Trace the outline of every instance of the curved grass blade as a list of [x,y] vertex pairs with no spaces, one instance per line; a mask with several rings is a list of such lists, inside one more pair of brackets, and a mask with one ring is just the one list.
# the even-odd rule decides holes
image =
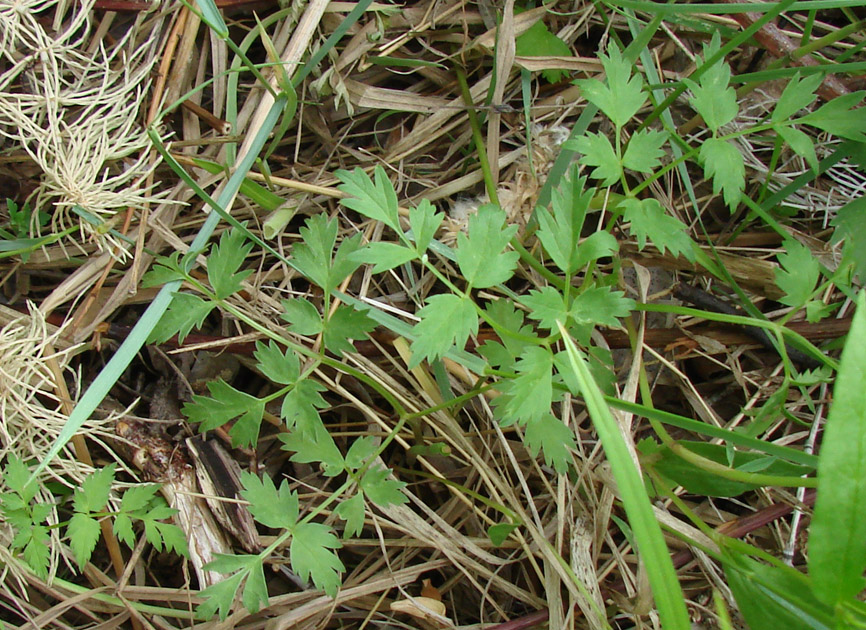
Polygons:
[[[53,445],[32,472],[29,479],[34,480],[80,428],[89,417],[136,355],[172,301],[174,293],[180,286],[180,281],[174,281],[163,286],[153,301],[115,354],[86,391],[74,409]],[[286,97],[282,96],[274,102],[247,153],[240,162],[216,201],[216,205],[222,209],[231,203],[271,132],[282,114],[286,104]],[[220,220],[220,214],[214,210],[209,215],[190,247],[194,250],[203,249]]]
[[562,324],[557,322],[568,356],[573,375],[580,387],[589,413],[602,444],[618,486],[637,548],[646,567],[650,583],[663,627],[667,630],[689,630],[691,624],[681,588],[659,525],[655,517],[640,474],[633,462],[618,425],[605,401],[601,391],[591,375],[585,360]]

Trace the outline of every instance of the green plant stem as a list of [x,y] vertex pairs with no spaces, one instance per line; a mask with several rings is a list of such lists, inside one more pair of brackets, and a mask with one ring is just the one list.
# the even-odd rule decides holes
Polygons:
[[496,187],[488,159],[486,148],[474,104],[464,71],[459,67],[455,65],[454,69],[464,102],[467,106],[467,113],[478,158],[489,199],[493,203],[499,205],[499,201]]
[[790,329],[768,320],[756,319],[735,315],[711,312],[680,306],[665,304],[650,304],[638,303],[635,309],[651,312],[673,313],[707,319],[707,320],[762,328],[775,334],[782,335],[807,354],[834,370],[838,370],[838,362],[827,356],[802,336]]

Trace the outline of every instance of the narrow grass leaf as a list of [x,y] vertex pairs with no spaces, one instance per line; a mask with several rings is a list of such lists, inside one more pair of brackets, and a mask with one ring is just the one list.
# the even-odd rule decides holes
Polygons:
[[746,556],[738,554],[724,564],[726,577],[742,614],[751,629],[784,628],[788,630],[829,630],[840,627],[833,623],[832,612],[816,600],[805,576],[798,576],[775,567],[763,565]]
[[620,429],[590,373],[585,361],[561,322],[559,328],[565,345],[573,375],[578,382],[588,410],[612,469],[634,536],[637,548],[645,565],[662,625],[667,630],[687,630],[691,628],[691,624],[683,595],[661,530],[655,517],[640,474],[631,458]]
[[818,491],[809,540],[808,568],[813,579],[816,594],[830,605],[855,597],[864,587],[863,573],[866,568],[866,447],[866,293],[861,292],[857,300],[857,308],[843,352],[834,390],[834,400],[827,419],[818,465]]
[[[163,286],[127,337],[81,398],[51,447],[33,471],[30,478],[35,479],[80,429],[132,361],[172,301],[175,293],[180,287],[180,281],[174,281]],[[269,111],[247,153],[240,162],[217,200],[212,206],[221,210],[235,197],[246,175],[252,166],[256,156],[263,146],[286,104],[286,98],[278,98]],[[219,222],[220,214],[215,211],[208,216],[190,247],[193,251],[203,248]]]

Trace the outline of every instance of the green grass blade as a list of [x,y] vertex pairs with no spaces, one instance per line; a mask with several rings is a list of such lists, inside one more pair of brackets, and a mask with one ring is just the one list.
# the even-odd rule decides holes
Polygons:
[[640,474],[634,464],[617,423],[605,401],[604,396],[590,374],[588,366],[563,325],[558,323],[575,378],[579,384],[590,416],[600,439],[618,486],[637,548],[646,567],[662,626],[667,630],[689,630],[691,624],[681,588],[659,525],[656,520]]
[[[174,292],[180,287],[180,281],[165,284],[115,354],[99,374],[81,398],[52,446],[31,474],[30,480],[35,480],[40,473],[79,430],[137,354],[173,299]],[[287,98],[281,97],[275,101],[247,153],[231,176],[215,203],[221,208],[228,206],[235,196],[272,130],[285,108]],[[191,245],[191,250],[203,249],[219,222],[220,214],[212,210]]]
[[857,301],[857,308],[843,352],[834,390],[834,400],[827,419],[818,465],[818,493],[810,532],[808,567],[813,580],[816,594],[829,604],[853,598],[864,588],[863,572],[866,567],[866,455],[866,292],[861,291]]
[[612,407],[669,425],[712,438],[723,439],[731,444],[767,454],[783,460],[814,468],[818,465],[818,457],[793,448],[758,439],[743,433],[722,428],[700,421],[616,398],[611,396],[605,396],[605,401]]

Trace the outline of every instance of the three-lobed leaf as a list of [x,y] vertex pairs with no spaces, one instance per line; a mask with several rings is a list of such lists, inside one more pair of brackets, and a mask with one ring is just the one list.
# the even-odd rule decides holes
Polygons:
[[316,335],[323,331],[323,321],[318,309],[306,298],[297,298],[290,300],[281,300],[284,311],[279,315],[282,319],[290,324],[288,331],[301,335]]
[[244,470],[241,474],[241,481],[244,488],[240,493],[242,497],[250,503],[249,509],[254,519],[263,525],[276,529],[284,529],[293,527],[297,522],[299,514],[299,502],[297,493],[289,489],[287,481],[283,480],[278,489],[269,476],[260,477]]
[[809,248],[798,241],[789,238],[784,244],[785,253],[777,255],[780,267],[775,270],[775,279],[777,286],[786,294],[778,301],[789,306],[798,307],[802,306],[811,296],[815,286],[820,277],[820,266],[817,260],[813,257]]
[[[699,67],[702,72],[697,83],[690,79],[684,79],[685,84],[691,89],[692,96],[689,100],[691,104],[703,119],[708,128],[712,130],[714,136],[718,134],[720,128],[734,120],[738,112],[738,106],[736,92],[729,84],[731,75],[730,67],[721,59],[707,67],[705,60]],[[712,57],[721,47],[719,32],[715,31],[711,42],[704,47],[704,60]]]
[[545,249],[559,269],[570,276],[591,261],[614,253],[618,247],[616,240],[610,233],[602,231],[593,234],[581,243],[581,233],[588,210],[595,195],[595,189],[585,189],[586,179],[578,177],[578,169],[575,165],[569,174],[552,194],[552,213],[546,209],[537,209],[536,216],[540,225],[537,235]]
[[392,471],[386,468],[370,466],[359,483],[364,495],[373,503],[380,506],[397,505],[406,503],[409,499],[401,492],[407,483],[392,478]]
[[741,194],[745,187],[745,167],[742,154],[732,142],[718,138],[710,138],[703,143],[700,149],[699,156],[704,165],[705,177],[712,178],[714,194],[723,193],[724,200],[731,209],[735,208],[739,203]]
[[290,560],[293,569],[301,579],[306,581],[311,578],[316,587],[332,597],[336,595],[341,583],[340,574],[346,569],[339,558],[332,550],[341,548],[341,544],[339,540],[326,525],[308,522],[297,524],[292,530],[292,539],[290,545]]
[[380,241],[371,243],[362,249],[358,250],[353,256],[354,259],[367,264],[373,264],[372,273],[376,274],[384,272],[407,263],[419,257],[417,251],[400,244]]
[[626,147],[622,160],[622,167],[642,173],[651,173],[661,164],[661,158],[666,154],[662,147],[667,140],[667,133],[662,131],[645,129],[637,131],[633,134]]
[[207,258],[207,268],[208,278],[217,300],[222,300],[241,290],[243,280],[251,274],[253,270],[238,271],[252,248],[252,243],[247,240],[243,232],[237,228],[223,232],[218,245],[214,246]]
[[506,218],[505,212],[493,204],[484,204],[468,220],[468,235],[460,231],[457,238],[457,263],[464,278],[472,288],[484,288],[491,287],[506,281],[512,276],[519,256],[515,251],[504,251],[517,230],[517,226],[505,226]]
[[311,216],[299,231],[304,242],[294,245],[293,256],[296,268],[315,284],[328,293],[334,290],[340,283],[360,266],[361,262],[355,259],[354,253],[360,249],[360,233],[342,241],[335,253],[333,250],[337,240],[338,224],[337,219],[329,219],[323,214]]
[[[261,565],[261,560],[256,556],[238,556],[217,554],[215,560],[204,566],[206,570],[228,574],[238,571],[224,579],[203,589],[198,595],[204,600],[198,607],[198,614],[205,618],[211,618],[216,612],[221,620],[225,620],[230,612],[237,592],[251,569],[250,564],[256,561]],[[239,568],[237,561],[245,561]]]
[[281,409],[281,416],[289,429],[297,425],[302,428],[320,421],[318,409],[326,408],[329,404],[322,397],[320,392],[326,391],[326,387],[311,379],[306,378],[297,382],[291,390],[285,395]]
[[839,96],[821,106],[819,109],[798,119],[798,123],[812,126],[841,138],[853,140],[859,142],[866,142],[866,121],[862,115],[862,110],[854,108],[863,100],[866,91],[859,91]]
[[549,415],[553,397],[553,355],[549,349],[531,345],[523,353],[515,365],[517,376],[508,383],[506,390],[507,395],[501,409],[502,416],[509,423],[516,421],[522,425],[540,420],[545,414]]
[[319,463],[325,476],[335,476],[345,471],[345,461],[336,444],[321,420],[317,422],[312,422],[303,428],[286,433],[281,433],[278,437],[283,443],[282,449],[294,453],[290,460],[299,463]]
[[374,173],[375,182],[361,168],[357,167],[352,171],[338,170],[334,175],[343,183],[337,188],[347,196],[340,201],[341,204],[371,219],[382,222],[396,232],[401,233],[399,221],[399,207],[396,193],[383,168],[377,164]]
[[678,219],[668,214],[657,199],[651,197],[642,199],[629,198],[622,201],[620,206],[624,208],[623,219],[630,224],[630,231],[637,239],[639,247],[643,251],[649,239],[663,254],[667,249],[675,256],[682,255],[691,262],[695,262],[695,244],[687,234],[685,225]]
[[284,353],[272,339],[267,345],[260,341],[256,341],[256,349],[254,353],[258,368],[264,376],[274,383],[288,385],[296,382],[300,374],[300,363],[297,355],[289,348]]
[[412,330],[417,337],[411,346],[413,352],[409,368],[414,368],[426,359],[430,360],[439,358],[456,345],[460,350],[464,347],[469,337],[478,332],[478,318],[473,301],[468,297],[462,297],[452,294],[441,294],[427,298],[427,305],[418,312],[421,321]]
[[100,469],[95,470],[82,481],[81,487],[75,490],[73,497],[73,505],[76,511],[80,513],[96,512],[102,510],[107,503],[113,482],[116,465],[113,463]]
[[412,234],[416,247],[416,251],[420,257],[424,254],[442,222],[445,214],[436,212],[434,207],[428,199],[424,199],[414,208],[410,209],[409,213],[409,217]]
[[576,151],[580,154],[579,163],[586,166],[595,167],[589,175],[593,179],[601,180],[601,184],[605,186],[612,186],[622,178],[622,165],[610,140],[605,134],[590,132],[573,140],[569,140],[563,145],[564,149]]
[[619,318],[628,316],[636,307],[634,300],[624,297],[623,291],[615,291],[608,287],[592,287],[579,294],[574,300],[569,310],[570,317],[579,324],[588,324],[615,327],[620,325]]
[[196,295],[185,293],[175,293],[168,308],[148,337],[148,343],[162,344],[174,336],[178,335],[178,343],[182,343],[193,328],[199,328],[203,325],[206,318],[215,307],[213,302],[207,301]]
[[218,428],[233,419],[238,418],[229,431],[234,446],[254,446],[257,440],[265,405],[264,401],[236,389],[221,379],[207,383],[211,397],[197,395],[193,396],[192,402],[184,405],[181,411],[193,422],[200,422],[202,432]]
[[632,63],[623,57],[617,45],[611,40],[607,56],[603,53],[598,54],[606,74],[606,84],[596,79],[579,80],[575,83],[580,87],[582,96],[595,105],[619,128],[623,127],[637,112],[647,100],[640,75],[632,75]]
[[354,352],[355,348],[351,340],[363,340],[369,338],[367,333],[375,329],[377,324],[364,312],[357,310],[353,307],[345,304],[340,304],[327,321],[325,325],[323,339],[326,348],[340,358],[344,352]]
[[67,529],[67,533],[69,537],[69,544],[79,568],[83,568],[89,560],[96,545],[99,539],[101,530],[98,521],[88,514],[78,512],[71,517]]
[[548,412],[534,421],[527,423],[524,432],[524,439],[527,447],[533,456],[538,456],[540,451],[543,455],[546,463],[551,466],[560,474],[566,473],[572,461],[571,453],[577,446],[573,431],[560,420]]
[[770,120],[774,123],[787,123],[795,114],[811,105],[817,97],[816,92],[823,79],[823,75],[816,73],[801,79],[800,74],[796,73],[789,81],[775,105]]
[[557,320],[565,321],[569,314],[569,309],[565,303],[563,295],[553,287],[547,286],[537,290],[531,290],[528,295],[522,297],[521,301],[529,310],[528,317],[538,321],[541,326],[550,330],[555,329]]

